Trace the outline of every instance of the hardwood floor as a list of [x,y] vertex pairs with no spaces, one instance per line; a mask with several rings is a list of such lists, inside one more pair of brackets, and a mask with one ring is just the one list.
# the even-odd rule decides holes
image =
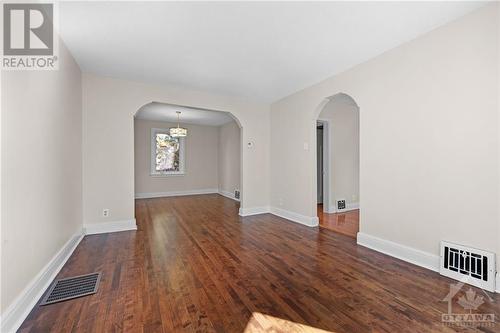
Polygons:
[[[471,331],[475,328],[446,327],[441,324],[441,314],[447,312],[447,304],[441,300],[449,293],[449,284],[454,282],[435,273],[356,245],[355,240],[323,228],[309,228],[269,214],[241,218],[237,215],[238,207],[236,202],[218,195],[204,195],[140,200],[136,201],[137,231],[86,236],[58,276],[65,277],[98,271],[103,273],[98,294],[51,305],[35,308],[21,327],[22,332],[242,332],[254,312],[336,332],[438,332]],[[495,313],[497,322],[494,327],[481,327],[482,332],[500,332],[500,295],[490,295],[495,303],[490,302],[482,292],[474,288],[486,301],[479,309],[483,313]],[[455,303],[453,308],[456,312],[461,307]]]
[[319,219],[319,223],[320,227],[328,229],[345,235],[354,238],[356,238],[359,231],[359,210],[354,210],[341,213],[331,213],[331,214],[323,212],[323,205],[319,203],[317,210],[317,215]]

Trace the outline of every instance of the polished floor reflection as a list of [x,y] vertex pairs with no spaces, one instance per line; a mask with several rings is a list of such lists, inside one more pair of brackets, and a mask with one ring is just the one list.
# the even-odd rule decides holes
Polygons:
[[324,228],[346,235],[350,237],[356,238],[357,234],[359,231],[359,210],[354,210],[341,213],[331,213],[331,214],[323,212],[323,205],[319,203],[317,210],[319,221],[319,225]]
[[[253,313],[257,312],[289,321],[336,332],[445,332],[475,330],[471,328],[446,327],[441,323],[441,314],[447,312],[447,303],[442,301],[448,294],[451,280],[432,272],[357,245],[354,239],[323,228],[311,228],[268,214],[242,218],[238,216],[238,202],[215,194],[207,195],[136,200],[137,231],[86,236],[59,274],[60,278],[98,271],[103,272],[98,292],[93,295],[34,309],[22,326],[22,332],[243,332]],[[492,296],[493,303],[485,297],[479,311],[500,315],[500,295]],[[500,331],[500,326],[484,328],[485,332]]]

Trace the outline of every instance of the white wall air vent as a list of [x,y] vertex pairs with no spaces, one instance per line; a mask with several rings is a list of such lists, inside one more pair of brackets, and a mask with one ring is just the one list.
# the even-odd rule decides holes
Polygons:
[[493,292],[495,291],[495,278],[496,272],[495,255],[494,253],[460,245],[444,241],[441,241],[440,256],[440,274],[478,287]]
[[346,200],[344,199],[340,199],[336,201],[337,203],[337,211],[342,211],[346,209]]

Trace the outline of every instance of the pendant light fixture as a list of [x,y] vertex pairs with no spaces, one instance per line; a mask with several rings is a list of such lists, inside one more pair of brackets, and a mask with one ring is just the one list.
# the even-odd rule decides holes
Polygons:
[[175,128],[170,128],[170,136],[173,137],[186,137],[187,135],[187,129],[182,127],[180,127],[180,123],[179,119],[181,111],[176,111],[178,120],[178,126]]

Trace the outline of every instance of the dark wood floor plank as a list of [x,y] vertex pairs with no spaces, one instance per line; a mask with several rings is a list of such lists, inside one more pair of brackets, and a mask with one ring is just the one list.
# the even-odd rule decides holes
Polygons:
[[317,214],[319,221],[319,226],[348,236],[354,238],[356,238],[359,231],[359,209],[344,212],[336,213],[325,213],[323,210],[323,204],[318,204],[317,209]]
[[[447,305],[442,300],[448,292],[449,284],[454,282],[435,273],[357,245],[354,238],[323,228],[310,228],[267,214],[242,218],[238,216],[238,203],[218,195],[205,195],[136,200],[137,231],[87,236],[81,242],[58,276],[65,277],[97,271],[103,272],[98,294],[42,307],[36,306],[21,327],[20,332],[242,332],[254,311],[299,323],[337,332],[466,332],[471,331],[500,332],[500,295],[491,295],[495,303],[488,302],[481,307],[482,311],[497,314],[497,324],[493,327],[471,328],[448,327],[441,325],[441,314],[447,312]],[[342,232],[354,229],[355,212],[350,220],[335,220]]]

